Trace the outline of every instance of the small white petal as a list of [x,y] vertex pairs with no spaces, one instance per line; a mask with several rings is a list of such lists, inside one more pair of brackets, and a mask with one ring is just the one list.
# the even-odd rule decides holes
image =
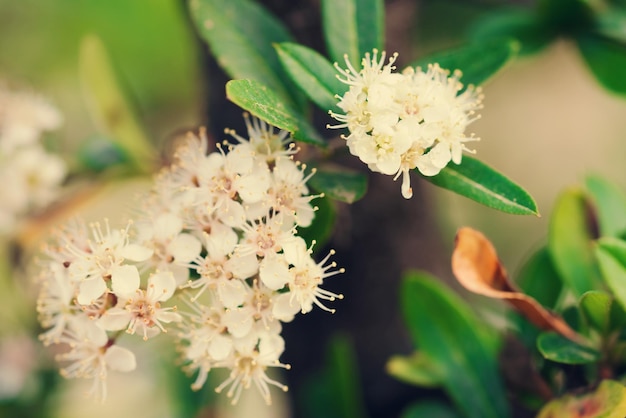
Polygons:
[[132,296],[140,286],[140,276],[136,266],[129,265],[115,266],[111,271],[112,290],[119,296]]
[[107,289],[107,287],[103,279],[98,277],[82,280],[79,286],[79,292],[77,298],[78,303],[82,305],[89,305],[103,295]]
[[202,249],[202,243],[194,236],[187,233],[181,233],[174,238],[168,247],[168,249],[176,262],[185,263],[189,262],[197,257],[200,253]]
[[226,336],[217,334],[219,335],[215,335],[209,344],[208,351],[209,355],[215,360],[223,360],[231,353],[233,348],[233,344],[232,339]]
[[124,372],[128,372],[134,370],[136,367],[136,359],[134,353],[128,349],[113,345],[107,349],[104,358],[108,367],[112,370]]
[[97,322],[104,330],[111,331],[116,331],[126,329],[132,317],[131,313],[125,309],[114,307],[109,309],[99,318]]
[[265,257],[261,262],[259,269],[259,275],[263,283],[269,288],[273,290],[277,290],[283,288],[290,278],[289,268],[283,257],[277,256],[271,257]]
[[151,257],[153,253],[153,250],[149,248],[136,244],[129,244],[123,248],[122,253],[122,257],[137,262],[144,261]]
[[177,287],[176,280],[173,275],[171,271],[162,271],[151,275],[148,281],[148,285],[151,290],[153,296],[155,301],[165,301],[169,299],[173,294]]

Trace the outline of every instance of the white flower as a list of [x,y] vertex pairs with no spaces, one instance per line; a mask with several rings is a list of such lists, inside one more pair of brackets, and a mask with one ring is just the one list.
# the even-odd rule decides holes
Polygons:
[[78,309],[72,302],[77,291],[77,283],[69,278],[66,268],[61,265],[54,262],[48,262],[45,266],[41,276],[42,283],[37,301],[37,310],[42,327],[50,329],[40,335],[40,339],[47,345],[53,342],[57,342],[65,330],[67,325]]
[[250,388],[253,384],[259,391],[266,403],[270,405],[271,401],[270,384],[287,392],[288,387],[268,377],[266,371],[268,367],[277,367],[289,369],[289,365],[280,363],[279,358],[284,350],[284,341],[279,335],[267,333],[260,338],[255,338],[240,341],[232,355],[220,362],[215,363],[215,367],[227,367],[231,369],[230,376],[215,389],[219,393],[228,387],[227,396],[232,399],[231,404],[237,404],[243,390]]
[[134,353],[128,349],[117,346],[107,337],[106,332],[92,321],[84,317],[76,317],[72,323],[71,329],[66,332],[62,341],[70,346],[70,351],[57,356],[57,360],[69,364],[61,369],[61,375],[66,378],[72,378],[93,379],[92,387],[87,394],[101,400],[105,399],[107,394],[106,381],[108,370],[112,370],[124,372],[133,371],[136,367],[136,361]]
[[255,274],[258,269],[258,262],[255,254],[240,254],[232,255],[238,240],[237,234],[230,228],[222,224],[215,224],[210,234],[204,233],[204,244],[206,251],[206,255],[195,259],[193,265],[200,277],[187,283],[186,287],[199,290],[192,300],[196,299],[207,289],[211,289],[225,307],[234,308],[242,304],[246,294],[244,280]]
[[97,323],[104,329],[112,331],[125,329],[130,334],[136,333],[138,329],[145,340],[161,332],[168,332],[163,324],[181,321],[182,317],[176,311],[176,307],[164,307],[160,305],[171,298],[176,288],[176,282],[171,272],[166,271],[152,274],[149,278],[146,291],[139,288],[123,293],[118,293],[118,304],[104,313]]
[[366,163],[371,170],[398,177],[402,175],[402,195],[406,198],[412,197],[409,172],[416,168],[425,176],[435,176],[451,161],[460,165],[463,151],[474,152],[465,147],[466,142],[478,140],[473,135],[466,136],[465,131],[468,125],[478,118],[474,112],[481,107],[482,94],[471,85],[461,93],[463,86],[459,81],[461,74],[458,70],[451,77],[449,71],[441,69],[437,64],[429,65],[427,70],[409,68],[401,73],[393,73],[396,55],[384,66],[385,53],[378,61],[376,49],[372,57],[368,53],[362,62],[363,68],[357,72],[346,59],[348,70],[343,70],[336,66],[343,77],[338,78],[350,86],[349,91],[339,98],[338,106],[343,110],[343,114],[330,112],[331,116],[342,123],[329,128],[348,128],[350,134],[344,137],[351,153]]
[[74,259],[69,266],[69,273],[73,280],[79,281],[79,289],[77,297],[78,304],[89,305],[102,296],[108,289],[107,283],[110,282],[112,291],[123,293],[137,288],[140,278],[137,267],[123,263],[127,259],[133,261],[146,261],[152,254],[152,250],[134,243],[130,243],[129,232],[130,223],[126,229],[116,230],[111,230],[107,221],[105,221],[105,229],[99,223],[91,224],[92,239],[87,240],[87,248],[73,246],[69,239],[67,250],[73,253]]
[[323,304],[321,300],[333,301],[337,299],[342,299],[343,295],[334,293],[320,288],[325,278],[344,272],[344,269],[329,271],[336,266],[335,262],[325,265],[334,251],[330,252],[320,263],[316,263],[311,256],[311,250],[307,248],[303,238],[297,237],[294,245],[285,248],[284,252],[285,260],[293,266],[289,269],[286,283],[289,289],[289,293],[284,293],[277,297],[273,309],[274,315],[278,318],[288,318],[293,314],[293,310],[297,308],[303,313],[311,311],[314,304],[322,309],[331,312],[335,312]]
[[275,134],[274,127],[255,117],[251,119],[248,113],[244,113],[244,117],[248,134],[248,140],[240,136],[233,130],[226,130],[226,133],[230,135],[245,147],[249,147],[254,152],[256,157],[263,159],[266,163],[271,163],[278,158],[295,154],[297,150],[289,135],[289,131],[280,130]]

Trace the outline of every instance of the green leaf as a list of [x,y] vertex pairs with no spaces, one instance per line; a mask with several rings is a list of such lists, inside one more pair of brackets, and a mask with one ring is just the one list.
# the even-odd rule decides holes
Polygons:
[[598,261],[604,281],[610,289],[618,302],[626,309],[626,244],[624,241],[607,237],[599,240],[595,250],[595,255]]
[[603,36],[590,34],[578,37],[577,42],[581,53],[587,65],[599,83],[611,92],[622,95],[626,95],[626,77],[624,77],[623,69],[626,68],[626,44]]
[[88,107],[92,116],[101,129],[124,153],[127,160],[136,170],[146,173],[152,171],[153,165],[156,160],[154,150],[137,116],[126,95],[122,90],[104,46],[97,36],[86,36],[81,43],[79,65],[80,77]]
[[612,296],[602,291],[589,291],[582,295],[579,302],[580,309],[585,319],[591,326],[605,336],[610,331],[611,323],[611,310],[614,300]]
[[349,60],[355,68],[360,68],[360,63],[366,52],[370,52],[375,48],[382,50],[384,43],[384,2],[380,0],[322,0],[322,15],[324,35],[330,57],[334,62],[345,63],[344,54],[347,54]]
[[338,398],[339,411],[341,417],[350,418],[363,418],[367,416],[365,410],[363,398],[354,348],[350,340],[345,335],[334,335],[330,342],[329,359],[332,382],[335,389],[334,393]]
[[450,70],[452,72],[457,69],[462,71],[463,75],[461,79],[464,85],[473,85],[477,86],[482,84],[497,73],[500,70],[516,55],[519,48],[519,43],[514,40],[498,38],[479,42],[474,42],[458,49],[450,50],[419,59],[411,64],[412,67],[420,66],[424,68],[431,63],[438,63],[441,68]]
[[318,208],[315,213],[315,216],[311,225],[305,228],[298,228],[298,235],[302,237],[310,246],[314,240],[316,243],[315,250],[323,248],[324,244],[329,240],[332,235],[336,218],[336,211],[332,203],[328,197],[316,198],[312,203]]
[[298,91],[284,81],[288,80],[272,44],[292,41],[291,35],[281,22],[256,2],[248,0],[190,0],[191,13],[200,36],[206,41],[221,67],[234,79],[249,79],[257,81],[274,91],[282,101],[291,105],[301,104],[301,98]]
[[410,406],[402,413],[401,418],[460,418],[462,416],[445,403],[434,401],[421,401]]
[[340,334],[332,335],[326,350],[324,367],[304,382],[304,388],[300,393],[301,397],[299,401],[303,406],[304,417],[312,418],[322,417],[327,418],[368,418],[364,405],[362,392],[356,360],[356,354],[352,343],[347,336]]
[[515,39],[519,41],[521,46],[519,52],[520,55],[526,55],[539,52],[542,49],[554,38],[554,32],[548,27],[540,22],[533,12],[523,9],[506,9],[495,12],[484,18],[477,21],[471,32],[471,39],[478,41],[482,41],[494,39]]
[[336,106],[337,102],[335,95],[342,95],[347,91],[348,86],[337,79],[338,72],[328,60],[316,51],[301,45],[290,43],[282,43],[275,46],[277,52],[283,66],[290,77],[308,96],[308,97],[322,109],[326,111],[333,109],[338,110]]
[[587,176],[585,184],[588,189],[591,201],[595,209],[601,236],[619,236],[622,232],[626,231],[626,194],[616,185],[599,176]]
[[541,354],[547,359],[558,363],[569,364],[587,364],[599,361],[600,357],[600,353],[592,348],[579,345],[565,338],[558,334],[551,332],[547,332],[541,334],[537,340],[537,347]]
[[312,176],[308,183],[315,190],[323,193],[327,196],[333,199],[349,203],[353,203],[361,198],[365,195],[367,188],[367,177],[362,173],[346,171],[333,171],[326,169],[320,169]]
[[423,352],[418,351],[409,356],[403,356],[397,355],[390,358],[385,366],[388,373],[397,379],[407,383],[423,387],[435,388],[441,386],[444,378],[442,371],[437,369],[436,364]]
[[476,159],[464,155],[461,165],[450,164],[434,177],[421,176],[435,185],[449,190],[487,206],[507,213],[525,215],[538,215],[536,203],[526,191],[497,171]]
[[562,282],[553,264],[549,253],[547,247],[542,247],[533,254],[521,267],[516,281],[524,293],[534,298],[543,306],[553,309],[556,305],[562,290]]
[[598,271],[592,252],[592,233],[588,221],[587,205],[582,192],[577,189],[570,189],[560,195],[554,207],[549,226],[548,247],[554,264],[565,285],[569,287],[574,293],[577,298],[589,290],[596,289],[600,282]]
[[626,43],[626,9],[623,9],[615,7],[610,7],[596,15],[596,31],[602,35],[619,42]]
[[503,388],[497,366],[497,358],[490,345],[484,338],[487,332],[476,332],[485,326],[463,300],[441,284],[438,280],[424,273],[410,272],[404,278],[401,289],[401,300],[404,316],[415,345],[436,364],[437,369],[442,370],[443,384],[446,391],[466,417],[508,417],[509,413]]
[[316,131],[290,106],[279,98],[279,96],[269,88],[257,81],[253,80],[232,80],[226,83],[226,94],[228,99],[242,108],[273,126],[290,132],[294,139],[315,145],[321,146],[325,146],[326,144]]
[[615,298],[611,295],[602,291],[591,291],[584,294],[581,299],[579,304],[582,312],[588,322],[597,330],[604,335],[612,332],[621,330],[626,323],[626,312],[620,303],[615,303]]
[[573,395],[569,394],[557,399],[553,400],[543,407],[536,418],[552,418],[556,417],[563,418],[623,418],[626,410],[626,389],[620,382],[608,380],[603,380],[597,389],[593,392],[582,395]]

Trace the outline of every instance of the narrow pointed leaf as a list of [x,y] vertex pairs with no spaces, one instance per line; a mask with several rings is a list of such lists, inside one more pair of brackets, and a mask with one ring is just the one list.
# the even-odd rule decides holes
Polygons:
[[422,176],[428,181],[436,185],[471,199],[488,207],[512,214],[527,215],[538,215],[537,205],[531,196],[522,188],[497,171],[476,159],[464,155],[461,165],[450,164],[434,177]]
[[339,63],[344,63],[344,54],[347,54],[349,60],[357,69],[366,52],[371,52],[374,48],[382,49],[384,45],[384,2],[380,0],[322,0],[322,13],[324,36],[331,59]]
[[294,139],[320,146],[325,146],[324,141],[309,123],[275,93],[271,89],[259,82],[254,80],[231,80],[226,85],[226,94],[228,99],[242,108],[273,126],[290,132]]
[[406,275],[401,287],[401,297],[403,312],[416,346],[442,370],[444,376],[443,387],[460,410],[464,411],[466,417],[488,418],[493,417],[503,418],[509,416],[508,406],[497,366],[497,358],[490,345],[483,337],[487,332],[476,332],[485,326],[463,300],[445,287],[436,279],[424,273],[411,272]]
[[257,2],[248,0],[190,0],[191,14],[201,37],[206,41],[221,67],[234,79],[250,79],[255,80],[267,86],[275,92],[281,100],[292,105],[300,103],[301,99],[299,92],[286,82],[287,78],[273,47],[274,43],[293,41],[292,37],[284,25]]
[[102,41],[95,36],[87,36],[82,41],[79,60],[79,68],[82,86],[91,115],[102,130],[122,151],[127,160],[138,170],[144,172],[151,172],[155,159],[155,152],[137,116],[137,112],[131,105],[125,93],[121,87]]
[[295,83],[307,94],[309,98],[323,110],[328,111],[332,109],[337,110],[336,106],[337,102],[335,95],[343,95],[348,87],[337,78],[338,72],[334,67],[327,59],[317,52],[304,46],[292,43],[283,43],[275,46],[277,52],[283,66],[288,74]]
[[598,35],[586,35],[578,38],[578,46],[587,65],[599,83],[611,92],[622,95],[626,95],[626,77],[624,77],[623,69],[626,68],[626,43],[622,42],[606,37]]
[[537,341],[537,347],[542,355],[547,359],[556,362],[566,364],[587,364],[597,362],[600,358],[600,353],[595,349],[577,344],[555,333],[549,332],[540,335]]
[[617,236],[626,231],[626,194],[616,185],[599,176],[589,176],[586,180],[585,184],[592,203],[595,209],[597,220],[599,224],[600,232],[601,236]]
[[561,194],[554,207],[549,226],[548,246],[554,264],[564,282],[574,293],[578,297],[590,290],[596,289],[600,282],[598,271],[592,252],[592,242],[593,236],[588,220],[587,204],[581,191],[577,189],[570,189]]
[[341,171],[333,171],[326,169],[319,169],[307,183],[317,191],[323,193],[330,198],[348,203],[352,203],[360,199],[364,196],[367,189],[367,177],[363,174],[355,172]]
[[519,43],[514,40],[499,38],[498,39],[476,42],[469,44],[457,49],[447,51],[422,58],[412,63],[411,66],[420,66],[424,68],[430,64],[438,63],[440,67],[452,71],[461,70],[462,74],[461,81],[464,85],[480,85],[492,77],[506,65],[516,55],[519,48]]

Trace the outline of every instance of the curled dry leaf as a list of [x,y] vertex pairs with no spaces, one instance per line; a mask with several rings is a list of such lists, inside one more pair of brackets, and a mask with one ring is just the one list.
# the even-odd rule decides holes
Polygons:
[[459,229],[455,241],[455,247],[452,257],[452,270],[459,283],[471,292],[493,298],[504,300],[513,306],[531,322],[538,327],[544,330],[552,330],[577,343],[584,344],[584,338],[573,330],[562,318],[546,309],[533,298],[523,293],[508,279],[506,271],[502,265],[492,244],[482,233],[467,227]]

